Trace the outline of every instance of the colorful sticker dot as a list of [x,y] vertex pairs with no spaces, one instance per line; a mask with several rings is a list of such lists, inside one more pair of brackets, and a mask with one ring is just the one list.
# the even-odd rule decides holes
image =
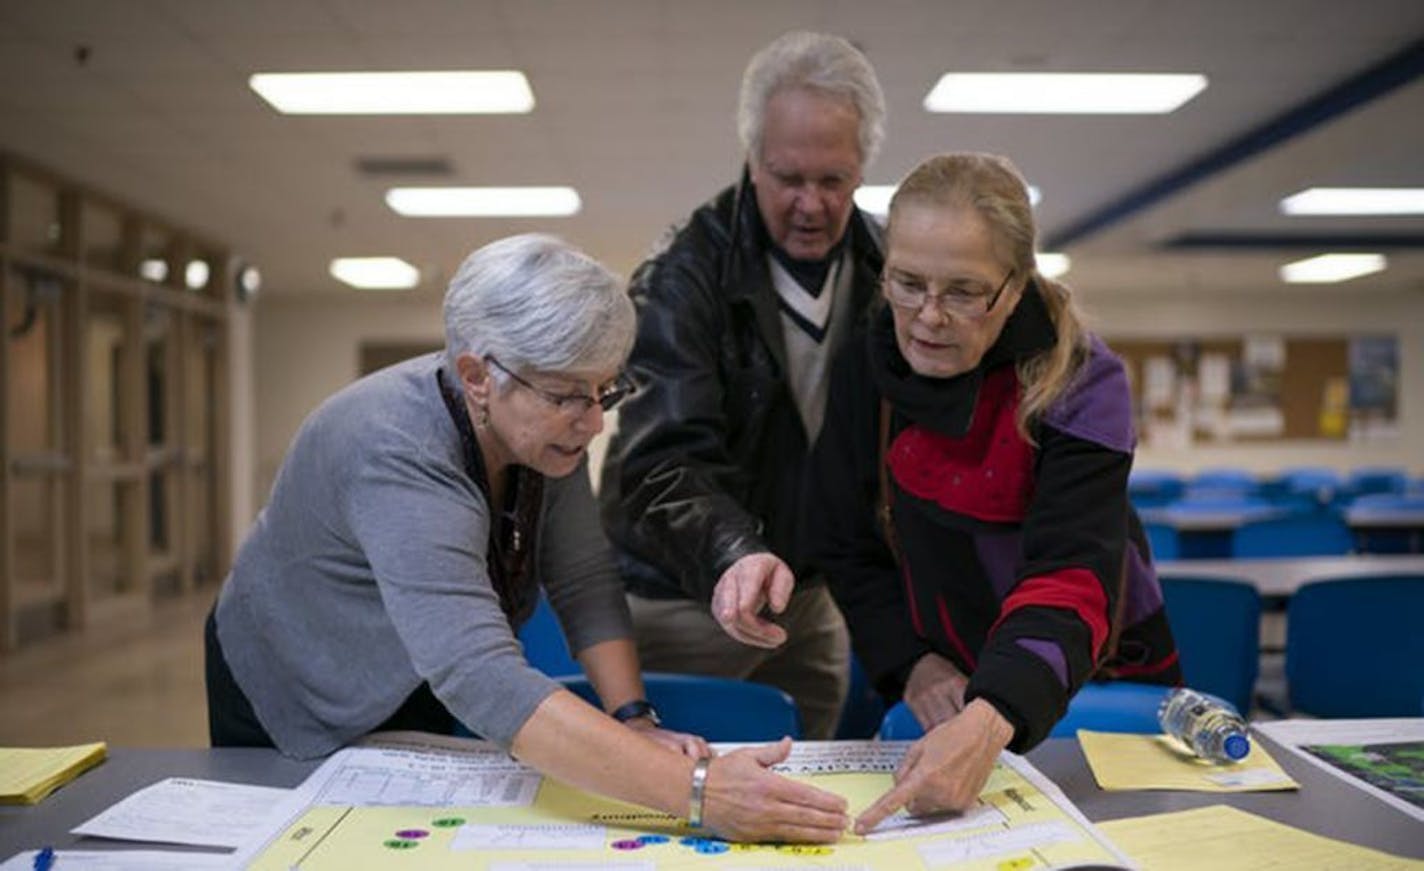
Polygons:
[[728,852],[729,848],[728,844],[718,841],[707,841],[696,846],[696,852],[703,854],[713,855]]
[[612,842],[611,846],[615,849],[620,850],[634,850],[641,849],[645,844],[638,839],[623,839]]
[[428,837],[429,832],[422,829],[406,829],[395,832],[396,838],[407,839],[422,839]]
[[387,848],[399,850],[414,848],[418,846],[417,841],[396,839],[388,839],[382,843]]
[[651,845],[668,843],[670,840],[669,836],[659,834],[647,834],[639,836],[637,840],[647,845]]

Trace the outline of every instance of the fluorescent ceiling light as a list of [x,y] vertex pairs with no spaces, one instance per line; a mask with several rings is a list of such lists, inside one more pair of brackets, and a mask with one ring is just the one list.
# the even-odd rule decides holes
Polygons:
[[331,276],[357,289],[405,289],[413,287],[419,283],[420,275],[418,270],[411,264],[397,257],[348,257],[332,259],[329,269]]
[[1307,189],[1280,200],[1280,212],[1289,215],[1413,215],[1424,214],[1424,188],[1321,188]]
[[1038,271],[1045,277],[1051,279],[1057,278],[1067,273],[1071,268],[1071,259],[1067,254],[1052,252],[1039,252],[1035,256]]
[[[862,185],[854,192],[854,199],[857,206],[864,211],[879,217],[883,217],[888,214],[889,205],[897,186],[893,185]],[[1039,189],[1035,186],[1029,185],[1028,192],[1031,206],[1035,206],[1040,202],[1041,196]]]
[[526,77],[519,71],[419,71],[399,72],[258,73],[249,78],[249,86],[278,111],[289,114],[459,114],[528,113],[534,108],[534,98]]
[[506,217],[567,216],[577,214],[581,208],[581,198],[574,188],[565,186],[546,186],[542,187],[419,187],[393,188],[386,193],[386,203],[400,215],[423,217]]
[[1008,73],[946,73],[924,99],[924,108],[931,112],[1006,113],[1160,114],[1175,111],[1207,86],[1206,76],[1192,74]]
[[1387,265],[1386,256],[1376,253],[1329,253],[1283,265],[1279,269],[1280,279],[1287,283],[1331,283],[1340,282],[1384,270]]

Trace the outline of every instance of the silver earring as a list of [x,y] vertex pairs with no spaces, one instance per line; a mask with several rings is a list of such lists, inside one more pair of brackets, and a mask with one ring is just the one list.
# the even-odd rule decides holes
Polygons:
[[489,424],[490,417],[488,407],[484,405],[479,405],[477,418],[474,422],[474,427],[478,429],[485,429]]

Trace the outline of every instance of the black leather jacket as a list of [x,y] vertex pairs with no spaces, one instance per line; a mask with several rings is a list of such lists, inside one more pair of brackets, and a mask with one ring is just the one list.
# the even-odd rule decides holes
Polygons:
[[[807,461],[808,437],[789,385],[779,306],[766,261],[769,240],[762,225],[749,176],[744,169],[742,180],[696,210],[665,247],[635,270],[629,291],[638,309],[638,333],[629,368],[638,390],[620,406],[618,431],[611,440],[602,475],[600,493],[604,526],[617,550],[625,583],[631,592],[654,598],[692,598],[708,602],[718,578],[737,558],[770,550],[786,561],[801,582],[804,566],[799,539],[803,470]],[[861,318],[874,297],[883,260],[879,228],[855,209],[847,232],[853,259],[851,311]]]

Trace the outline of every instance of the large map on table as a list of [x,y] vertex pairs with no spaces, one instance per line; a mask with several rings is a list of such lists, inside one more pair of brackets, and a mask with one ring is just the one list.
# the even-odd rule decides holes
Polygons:
[[[729,843],[688,827],[682,821],[641,807],[593,796],[537,774],[489,745],[477,742],[432,742],[429,736],[411,737],[341,751],[321,767],[294,796],[292,821],[248,858],[255,869],[467,869],[471,871],[651,871],[736,869],[743,871],[807,866],[840,869],[978,869],[1008,871],[1079,864],[1114,865],[1127,863],[1050,782],[1019,757],[1002,756],[973,810],[963,815],[924,820],[897,815],[863,839],[849,834],[837,844],[822,846]],[[801,742],[779,770],[845,796],[854,815],[891,786],[891,774],[907,746],[904,742]]]

